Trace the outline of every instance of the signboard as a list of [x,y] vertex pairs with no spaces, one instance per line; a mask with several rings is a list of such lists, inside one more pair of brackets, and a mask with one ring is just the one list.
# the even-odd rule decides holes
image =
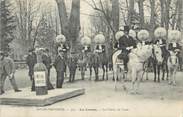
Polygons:
[[45,71],[40,71],[38,72],[34,72],[35,84],[36,87],[46,86],[46,78]]

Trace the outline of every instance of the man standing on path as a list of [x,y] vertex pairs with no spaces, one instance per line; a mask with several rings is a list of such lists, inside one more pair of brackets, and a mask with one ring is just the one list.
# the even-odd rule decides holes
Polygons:
[[31,49],[30,48],[29,53],[26,59],[26,64],[28,65],[29,71],[29,75],[30,79],[32,82],[32,86],[31,90],[34,91],[35,91],[34,80],[33,75],[34,77],[34,67],[37,62],[37,58],[35,53],[34,50],[35,49]]
[[4,93],[5,92],[4,89],[4,84],[7,77],[8,77],[12,86],[15,91],[15,92],[19,92],[22,91],[18,89],[14,76],[15,72],[15,65],[13,59],[11,59],[8,55],[8,53],[5,57],[5,54],[2,52],[0,52],[0,66],[1,64],[0,69],[0,75],[1,73],[0,82],[0,95]]
[[51,62],[51,58],[49,54],[49,50],[48,49],[44,49],[44,54],[42,56],[42,61],[43,63],[46,67],[48,72],[47,77],[47,82],[48,90],[54,89],[53,86],[50,81],[50,70],[52,66],[51,67],[52,60]]
[[53,65],[54,65],[55,68],[57,73],[56,88],[62,88],[62,87],[64,80],[64,75],[66,68],[66,61],[64,57],[64,53],[62,49],[60,48],[58,48],[58,54],[55,60]]

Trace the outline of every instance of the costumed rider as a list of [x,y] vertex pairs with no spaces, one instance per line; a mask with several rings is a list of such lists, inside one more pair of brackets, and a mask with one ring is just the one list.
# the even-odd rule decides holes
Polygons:
[[119,59],[123,59],[124,67],[125,71],[127,72],[128,71],[127,64],[129,60],[129,57],[128,56],[131,50],[131,49],[136,48],[136,41],[130,36],[129,35],[129,30],[130,30],[129,26],[124,26],[124,34],[121,38],[120,36],[119,43],[119,47],[122,51],[120,55],[118,57]]
[[58,49],[62,49],[62,51],[65,55],[67,53],[70,48],[69,47],[67,43],[66,44],[66,39],[64,35],[61,34],[56,37],[57,49],[60,48]]
[[96,35],[94,39],[95,43],[96,44],[98,45],[96,47],[95,50],[98,54],[99,53],[104,53],[105,51],[105,37],[102,33],[101,31],[98,35]]
[[169,49],[170,54],[173,53],[174,53],[178,56],[181,49],[181,47],[178,42],[180,38],[181,34],[180,31],[176,30],[173,30],[169,32],[169,37],[168,35],[169,41],[170,42],[168,46],[168,51]]
[[166,37],[167,33],[166,29],[162,27],[158,27],[154,32],[154,35],[156,39],[155,40],[154,44],[159,45],[161,49],[162,53],[162,57],[165,58],[166,58],[167,54],[166,44],[167,46]]
[[140,48],[141,46],[148,45],[150,44],[149,33],[147,30],[143,29],[144,30],[140,30],[137,35],[138,39],[138,40],[141,42],[137,43],[137,48]]
[[81,41],[82,47],[83,45],[82,52],[88,53],[86,52],[91,52],[91,39],[89,37],[85,36],[82,38],[81,37]]
[[124,34],[123,29],[124,31],[123,27],[120,27],[118,32],[116,32],[115,37],[116,41],[114,45],[114,48],[119,50],[119,40]]

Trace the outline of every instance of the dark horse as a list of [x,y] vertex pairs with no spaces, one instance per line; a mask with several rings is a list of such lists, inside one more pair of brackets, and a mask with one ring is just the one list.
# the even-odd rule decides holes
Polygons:
[[162,68],[162,80],[164,80],[165,74],[166,71],[167,73],[167,78],[166,78],[168,81],[168,70],[167,61],[168,55],[169,57],[168,51],[162,51],[161,47],[158,45],[154,45],[153,50],[153,54],[152,59],[154,74],[154,81],[155,83],[157,78],[158,78],[158,82],[160,82],[160,71]]
[[108,58],[105,51],[103,52],[98,52],[94,51],[93,53],[88,54],[88,64],[90,71],[90,79],[91,81],[92,73],[92,68],[94,69],[95,75],[95,81],[98,81],[99,79],[98,72],[99,74],[99,68],[101,67],[103,71],[102,80],[104,80],[106,76],[106,80],[108,80]]

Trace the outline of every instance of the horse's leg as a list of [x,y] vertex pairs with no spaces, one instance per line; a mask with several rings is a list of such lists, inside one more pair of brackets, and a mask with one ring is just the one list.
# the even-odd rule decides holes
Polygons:
[[72,80],[72,75],[70,70],[69,82],[73,81]]
[[143,75],[142,77],[143,71],[139,71],[137,75],[137,84],[136,82],[137,85],[135,91],[138,95],[139,92],[137,91],[139,90],[140,82],[143,77]]
[[131,93],[134,94],[135,92],[135,86],[136,82],[135,84],[136,80],[136,70],[132,68],[131,75],[132,80],[131,83],[132,81],[132,86]]
[[170,67],[169,71],[170,75],[169,74],[170,78],[169,81],[169,85],[173,84],[172,83],[173,71]]
[[105,74],[105,68],[103,64],[102,65],[102,69],[103,73],[102,80],[104,80]]
[[84,80],[85,70],[84,66],[82,66],[81,69],[81,74],[82,80]]
[[108,68],[109,68],[107,63],[106,66],[106,80],[108,80]]
[[166,79],[168,82],[169,76],[169,71],[167,63],[166,64],[166,69],[167,75]]
[[98,81],[99,80],[98,73],[98,67],[95,66],[94,68],[95,74],[95,81]]
[[117,84],[116,86],[117,82],[117,65],[115,64],[113,64],[113,76],[115,83],[115,90],[117,90]]
[[162,66],[162,80],[164,80],[165,72],[165,68],[166,70],[165,66],[166,68],[165,63],[163,63]]
[[156,82],[156,64],[154,62],[153,66],[154,72],[154,82]]
[[161,65],[158,65],[158,70],[157,68],[158,72],[157,70],[158,74],[158,82],[160,82],[160,71]]
[[92,74],[92,66],[89,67],[90,71],[90,76],[89,80],[91,80]]
[[174,68],[173,73],[173,85],[176,86],[176,79],[175,81],[176,73],[176,68]]

